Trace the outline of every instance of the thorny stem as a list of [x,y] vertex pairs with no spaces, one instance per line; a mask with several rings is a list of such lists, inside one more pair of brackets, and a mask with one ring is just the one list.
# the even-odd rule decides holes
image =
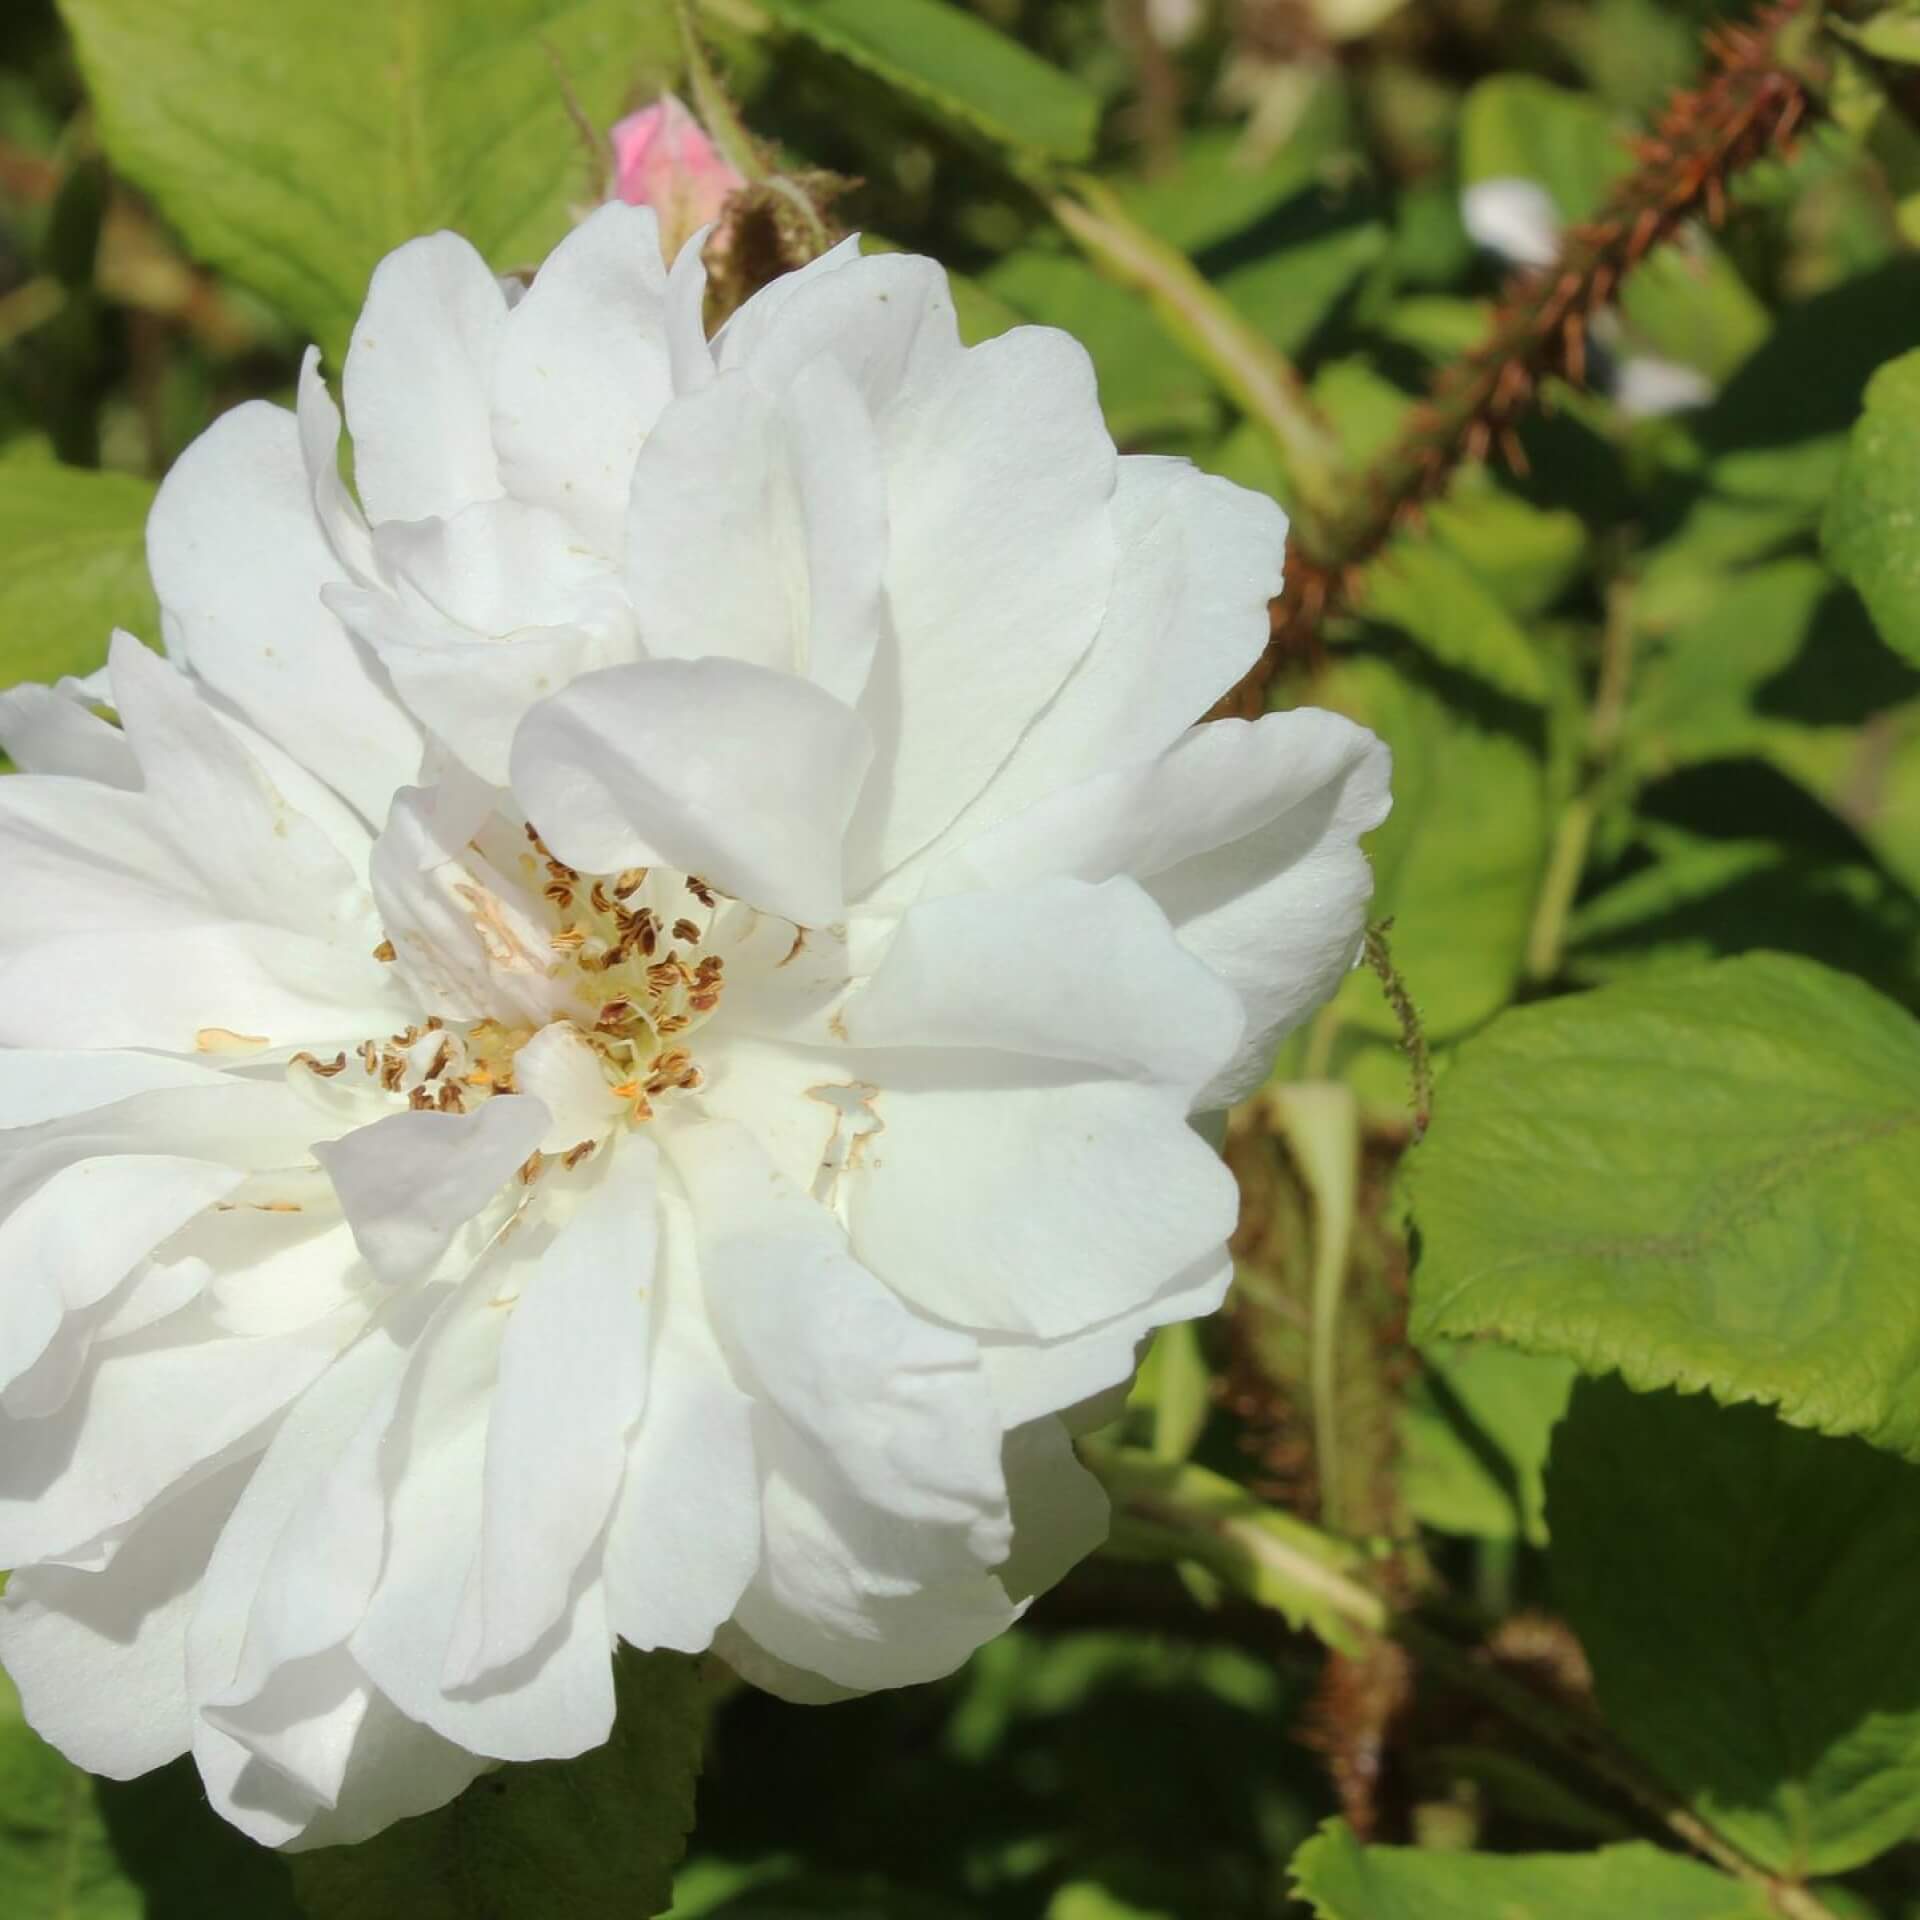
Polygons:
[[695,113],[725,160],[735,172],[752,183],[764,182],[770,172],[755,142],[714,71],[700,38],[690,0],[674,0],[674,16]]
[[1433,1086],[1431,1058],[1423,1027],[1405,980],[1393,960],[1387,937],[1392,925],[1391,917],[1367,928],[1363,952],[1367,963],[1380,981],[1385,996],[1400,1025],[1402,1048],[1409,1060],[1412,1088],[1413,1138],[1416,1142],[1424,1136],[1430,1120]]
[[1639,166],[1615,188],[1599,215],[1568,230],[1556,265],[1511,276],[1482,344],[1438,375],[1425,402],[1415,408],[1401,437],[1375,466],[1352,508],[1320,524],[1298,526],[1266,656],[1242,684],[1231,708],[1251,714],[1263,706],[1266,681],[1282,657],[1308,649],[1321,620],[1356,594],[1362,570],[1444,485],[1461,460],[1480,461],[1497,450],[1519,471],[1526,465],[1514,428],[1549,375],[1584,385],[1590,318],[1614,298],[1623,279],[1645,256],[1697,215],[1717,225],[1728,213],[1728,179],[1753,161],[1784,146],[1810,110],[1809,83],[1795,63],[1796,44],[1819,0],[1778,0],[1746,27],[1717,26],[1706,38],[1713,69],[1697,88],[1675,93],[1648,136],[1635,143]]

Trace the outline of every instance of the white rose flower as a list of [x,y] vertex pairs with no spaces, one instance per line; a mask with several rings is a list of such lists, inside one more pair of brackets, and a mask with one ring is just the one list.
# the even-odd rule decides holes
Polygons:
[[338,477],[338,418],[310,362],[295,417],[259,403],[223,416],[168,479],[150,529],[171,665],[120,635],[105,682],[0,695],[0,735],[26,772],[0,782],[0,1271],[0,1648],[35,1726],[86,1768],[126,1777],[191,1749],[219,1810],[269,1844],[348,1840],[447,1799],[489,1761],[572,1755],[607,1737],[613,1644],[702,1650],[797,1698],[897,1685],[948,1672],[1100,1539],[1106,1514],[1061,1417],[1126,1382],[1145,1333],[1221,1300],[1235,1192],[1187,1116],[1234,1098],[1353,962],[1370,886],[1358,838],[1386,812],[1386,751],[1360,728],[1317,711],[1193,726],[1259,652],[1285,531],[1273,504],[1168,460],[1115,459],[1080,349],[1036,328],[963,352],[937,267],[843,250],[772,286],[705,341],[697,247],[666,274],[650,212],[612,206],[575,232],[516,304],[451,235],[411,243],[378,270],[344,375],[359,503]]

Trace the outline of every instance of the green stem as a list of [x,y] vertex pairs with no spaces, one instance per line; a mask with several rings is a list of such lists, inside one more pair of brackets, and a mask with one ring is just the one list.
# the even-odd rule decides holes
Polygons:
[[1338,1432],[1338,1366],[1340,1319],[1357,1197],[1357,1166],[1360,1146],[1358,1106],[1351,1088],[1339,1082],[1282,1085],[1269,1094],[1270,1108],[1309,1193],[1314,1213],[1309,1389],[1322,1526],[1338,1534],[1342,1525],[1343,1494]]
[[1527,942],[1525,964],[1528,977],[1536,982],[1550,979],[1558,971],[1564,949],[1568,917],[1582,878],[1597,814],[1591,793],[1583,791],[1568,802],[1557,826]]
[[1623,581],[1609,587],[1598,672],[1586,724],[1583,780],[1579,790],[1568,802],[1557,825],[1524,954],[1526,974],[1535,982],[1549,981],[1559,970],[1564,952],[1568,920],[1582,880],[1598,816],[1602,789],[1611,776],[1624,727],[1634,654],[1631,587]]

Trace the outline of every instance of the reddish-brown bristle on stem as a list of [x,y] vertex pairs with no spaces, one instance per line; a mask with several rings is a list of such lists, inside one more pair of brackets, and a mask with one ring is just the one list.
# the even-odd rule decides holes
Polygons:
[[1484,460],[1493,448],[1522,471],[1525,457],[1513,427],[1552,376],[1585,383],[1588,317],[1611,301],[1624,274],[1696,216],[1718,225],[1728,216],[1728,178],[1765,154],[1782,151],[1811,108],[1806,82],[1779,54],[1782,35],[1808,0],[1778,0],[1747,25],[1711,27],[1703,37],[1711,69],[1694,88],[1678,91],[1633,148],[1637,164],[1594,219],[1569,228],[1556,266],[1511,275],[1482,344],[1435,375],[1426,399],[1410,410],[1398,441],[1354,490],[1355,508],[1345,520],[1323,528],[1312,552],[1296,539],[1289,553],[1285,590],[1271,607],[1270,641],[1262,660],[1215,711],[1251,714],[1262,710],[1268,680],[1281,659],[1316,657],[1320,623],[1353,595],[1355,583],[1424,499],[1441,490],[1458,463]]

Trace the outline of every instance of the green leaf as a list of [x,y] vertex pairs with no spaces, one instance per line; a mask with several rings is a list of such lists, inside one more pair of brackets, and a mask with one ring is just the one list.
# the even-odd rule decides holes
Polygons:
[[1250,324],[1284,353],[1299,357],[1367,270],[1378,264],[1390,244],[1390,230],[1367,198],[1353,194],[1331,204],[1323,193],[1302,195],[1261,227],[1262,248],[1259,257],[1223,271],[1216,284]]
[[150,640],[158,638],[158,614],[145,567],[144,524],[155,491],[147,481],[123,474],[96,472],[31,461],[0,461],[0,550],[7,558],[0,580],[0,685],[90,672],[104,662],[112,629],[120,625]]
[[1920,1456],[1920,1298],[1911,1283],[1920,1231],[1920,1023],[1858,982],[1804,960],[1759,954],[1513,1011],[1460,1049],[1436,1096],[1433,1127],[1411,1166],[1413,1210],[1421,1241],[1413,1321],[1416,1338],[1490,1334],[1599,1372],[1617,1368],[1636,1388],[1708,1388],[1719,1400],[1771,1402],[1789,1421]]
[[694,1785],[706,1718],[700,1664],[675,1653],[640,1655],[623,1649],[616,1666],[618,1716],[610,1743],[576,1759],[505,1768],[480,1778],[448,1808],[401,1823],[368,1842],[301,1855],[294,1861],[297,1893],[310,1920],[493,1920],[546,1920],[559,1914],[641,1920],[670,1906],[672,1875],[692,1822]]
[[1913,345],[1912,315],[1920,292],[1920,260],[1907,255],[1853,276],[1815,296],[1779,310],[1767,341],[1744,361],[1713,402],[1689,427],[1710,463],[1706,480],[1721,497],[1800,508],[1807,526],[1817,526],[1836,486],[1869,383],[1878,368]]
[[215,1813],[192,1759],[184,1757],[131,1781],[94,1780],[92,1789],[111,1844],[124,1872],[144,1895],[144,1920],[197,1920],[230,1914],[249,1920],[305,1920],[295,1903],[287,1857],[257,1844]]
[[1554,1441],[1549,1477],[1554,1591],[1593,1663],[1598,1697],[1610,1726],[1718,1831],[1765,1867],[1796,1878],[1850,1871],[1920,1830],[1920,1640],[1910,1629],[1920,1597],[1920,1469],[1861,1443],[1792,1429],[1759,1407],[1722,1408],[1699,1396],[1637,1395],[1612,1380],[1582,1382]]
[[1582,220],[1595,210],[1613,183],[1631,169],[1632,159],[1607,113],[1593,100],[1528,74],[1499,74],[1479,82],[1468,95],[1460,116],[1460,171],[1464,185],[1496,179],[1525,179],[1543,186],[1563,221]]
[[1288,201],[1315,184],[1321,168],[1349,134],[1346,111],[1337,86],[1316,87],[1290,137],[1277,153],[1267,153],[1238,127],[1206,126],[1187,135],[1167,165],[1145,174],[1108,175],[1108,181],[1136,220],[1166,243],[1192,254],[1218,245],[1274,216]]
[[1920,352],[1912,352],[1882,368],[1867,386],[1864,414],[1852,434],[1838,484],[1827,508],[1823,539],[1830,560],[1858,589],[1887,643],[1920,665]]
[[597,197],[596,167],[569,115],[569,95],[594,127],[605,128],[643,85],[657,86],[677,73],[677,42],[665,0],[396,0],[345,9],[332,0],[280,0],[272,6],[237,6],[225,0],[62,0],[108,151],[118,168],[152,196],[199,256],[271,300],[337,364],[376,262],[404,240],[446,226],[464,233],[499,270],[536,264],[567,230],[569,205]]
[[[1517,981],[1547,837],[1543,766],[1527,742],[1468,684],[1455,687],[1367,657],[1343,662],[1312,689],[1312,699],[1373,727],[1395,753],[1394,812],[1369,841],[1376,882],[1374,914],[1394,919],[1393,949],[1431,1039],[1446,1039],[1481,1023],[1506,1004]],[[1351,977],[1338,1002],[1342,1019],[1370,1033],[1397,1040],[1399,1025],[1370,974]]]
[[1099,99],[1077,81],[978,19],[941,0],[758,0],[759,7],[779,25],[873,76],[941,120],[1000,145],[1067,161],[1083,160],[1092,152],[1099,115]]
[[979,277],[979,286],[1028,320],[1065,329],[1086,347],[1096,366],[1102,405],[1111,433],[1123,444],[1170,429],[1205,432],[1216,426],[1221,410],[1213,380],[1174,343],[1146,303],[1100,275],[1081,259],[1061,253],[1029,249],[1008,255]]
[[1854,27],[1844,27],[1847,36],[1874,58],[1900,64],[1920,64],[1920,13],[1910,7],[1895,5]]
[[1399,628],[1441,663],[1473,674],[1501,693],[1529,703],[1544,703],[1549,691],[1547,676],[1527,634],[1459,557],[1440,542],[1415,533],[1399,537],[1368,572],[1366,614]]
[[[1577,513],[1538,507],[1497,486],[1456,483],[1449,496],[1430,505],[1425,516],[1433,538],[1453,551],[1509,614],[1529,619],[1545,612],[1573,582],[1585,558],[1590,536]],[[1539,676],[1536,662],[1529,677]]]
[[8,1920],[139,1920],[147,1909],[140,1893],[123,1875],[111,1852],[89,1777],[40,1740],[25,1723],[13,1686],[0,1674],[0,1880]]
[[1515,1856],[1445,1853],[1398,1847],[1362,1847],[1344,1823],[1333,1822],[1302,1848],[1293,1862],[1298,1891],[1320,1920],[1772,1920],[1773,1910],[1761,1892],[1745,1886],[1704,1865],[1639,1843],[1579,1854]]
[[1443,1531],[1500,1540],[1522,1537],[1536,1546],[1546,1540],[1544,1474],[1552,1429],[1565,1410],[1576,1372],[1571,1363],[1557,1357],[1529,1354],[1492,1342],[1437,1342],[1422,1350],[1422,1369],[1402,1417],[1406,1500],[1418,1519]]
[[[1795,952],[1854,974],[1905,1002],[1920,1001],[1920,901],[1832,817],[1824,837],[1767,837],[1750,818],[1732,835],[1697,832],[1642,817],[1625,876],[1592,894],[1571,916],[1568,971],[1583,984],[1594,984],[1763,948]],[[1700,769],[1686,783],[1709,795],[1724,787],[1730,811],[1772,780],[1813,811],[1813,802],[1770,769],[1752,762],[1736,769]]]

